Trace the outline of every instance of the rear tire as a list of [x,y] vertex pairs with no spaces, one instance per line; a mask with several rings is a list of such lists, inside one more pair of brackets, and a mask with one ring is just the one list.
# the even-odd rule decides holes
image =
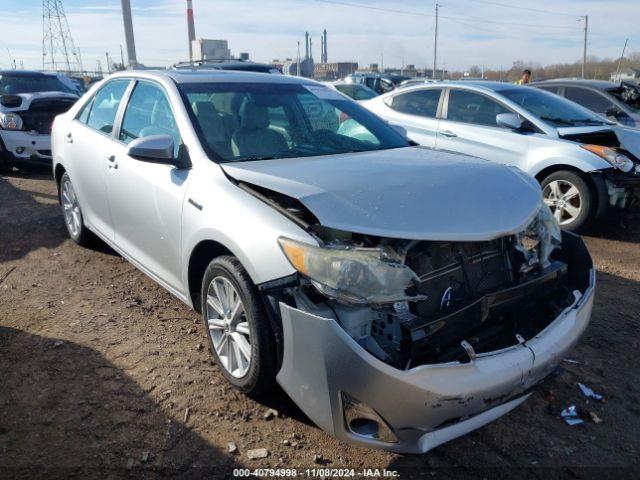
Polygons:
[[60,203],[62,207],[65,223],[69,235],[74,242],[82,246],[87,246],[91,243],[92,236],[91,232],[84,226],[84,219],[81,208],[72,183],[68,174],[65,172],[62,176],[60,181],[59,196]]
[[275,338],[261,296],[241,263],[234,256],[222,256],[215,259],[208,265],[203,278],[201,293],[201,302],[203,321],[212,354],[219,366],[222,373],[229,382],[244,393],[253,396],[261,394],[274,384],[276,372]]
[[541,183],[543,191],[544,202],[548,205],[562,229],[569,231],[580,231],[593,219],[597,205],[595,194],[587,180],[581,175],[573,171],[561,170],[553,173],[544,178]]

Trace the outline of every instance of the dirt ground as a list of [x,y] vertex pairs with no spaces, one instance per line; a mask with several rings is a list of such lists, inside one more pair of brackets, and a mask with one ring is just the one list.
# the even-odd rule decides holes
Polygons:
[[[313,425],[280,390],[256,402],[231,389],[211,361],[199,317],[107,247],[84,249],[68,240],[52,182],[48,174],[29,172],[0,177],[0,478],[65,477],[179,477],[233,478],[233,467],[246,467],[391,469],[404,478],[585,478],[636,477],[640,461],[640,224],[622,230],[613,224],[591,233],[586,239],[598,269],[597,297],[592,323],[570,358],[580,363],[563,362],[563,372],[510,414],[477,431],[420,456],[396,455],[342,444]],[[595,414],[600,421],[569,427],[558,417],[558,410],[572,404]],[[575,384],[581,381],[607,397],[605,402],[587,401]],[[266,447],[268,457],[250,461],[247,451]],[[264,418],[269,408],[279,411],[275,418]],[[229,453],[228,442],[235,442],[238,451]]]

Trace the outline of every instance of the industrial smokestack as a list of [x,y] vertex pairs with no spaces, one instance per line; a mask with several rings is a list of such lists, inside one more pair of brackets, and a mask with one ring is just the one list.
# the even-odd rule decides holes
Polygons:
[[324,53],[324,45],[325,45],[324,41],[324,37],[325,36],[321,35],[321,43],[320,41],[321,49],[321,55],[320,59],[321,63],[325,63],[324,58],[325,54]]
[[305,59],[308,59],[309,57],[309,52],[310,48],[309,41],[309,33],[307,32],[305,32]]
[[189,60],[193,62],[193,41],[195,41],[195,33],[194,18],[193,11],[192,0],[187,0],[187,16],[188,30],[189,52]]
[[324,56],[323,63],[328,63],[328,46],[327,35],[327,31],[326,28],[323,32],[323,39],[324,49],[323,47]]
[[313,59],[312,43],[312,39],[310,36],[309,41],[309,58]]
[[137,62],[134,36],[131,11],[130,0],[121,0],[125,37],[129,67],[133,68],[137,66]]

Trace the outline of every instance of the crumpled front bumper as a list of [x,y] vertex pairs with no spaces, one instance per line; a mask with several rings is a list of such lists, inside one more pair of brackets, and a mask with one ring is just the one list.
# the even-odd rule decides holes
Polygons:
[[[549,325],[534,338],[510,348],[478,356],[468,363],[454,363],[420,366],[403,372],[375,358],[354,341],[333,319],[321,318],[281,303],[284,344],[283,365],[277,377],[278,382],[303,411],[322,429],[342,440],[370,447],[405,453],[423,453],[443,443],[472,431],[498,418],[526,400],[531,389],[553,372],[587,327],[593,306],[595,273],[592,267],[589,271],[589,287]],[[365,404],[376,412],[397,438],[395,444],[352,432],[344,419],[343,393]]]
[[8,154],[11,161],[16,164],[51,166],[52,161],[51,152],[51,139],[49,134],[39,134],[31,132],[21,131],[0,130],[0,137],[2,141],[4,154]]

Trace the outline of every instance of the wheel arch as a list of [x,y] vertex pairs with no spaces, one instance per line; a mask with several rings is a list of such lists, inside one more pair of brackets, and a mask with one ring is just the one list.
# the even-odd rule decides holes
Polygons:
[[54,172],[54,177],[57,189],[58,195],[58,199],[60,196],[60,187],[62,176],[66,173],[66,169],[60,164],[59,163],[55,165]]
[[226,255],[234,255],[231,250],[221,243],[213,240],[203,240],[194,247],[189,257],[187,277],[188,285],[188,295],[192,302],[193,308],[199,313],[201,313],[201,307],[199,301],[202,283],[206,269],[210,262],[218,257]]

